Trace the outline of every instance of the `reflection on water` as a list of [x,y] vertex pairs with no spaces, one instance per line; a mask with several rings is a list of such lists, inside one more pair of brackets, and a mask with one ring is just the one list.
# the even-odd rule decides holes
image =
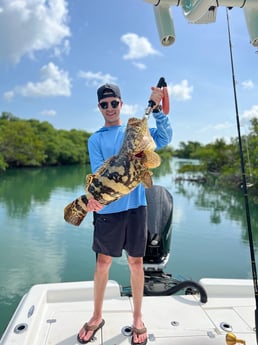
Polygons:
[[91,228],[91,215],[85,222],[84,226],[80,229],[70,227],[63,220],[63,207],[76,196],[83,193],[85,174],[89,172],[89,168],[80,166],[72,167],[64,167],[37,169],[15,169],[1,174],[0,191],[0,208],[1,226],[0,235],[1,247],[0,258],[1,262],[0,271],[0,307],[1,311],[0,334],[5,327],[6,323],[21,297],[33,284],[74,280],[91,279],[93,271],[93,256],[90,246],[90,240],[91,232],[86,230]]
[[22,217],[28,214],[33,204],[37,202],[43,205],[49,201],[53,193],[59,188],[70,190],[75,189],[80,183],[83,188],[85,174],[90,172],[89,167],[77,166],[68,166],[66,167],[38,168],[32,169],[14,169],[0,175],[1,180],[0,187],[0,202],[3,202],[7,210],[9,215],[17,216],[18,215]]
[[[34,284],[50,282],[92,280],[95,264],[95,254],[91,251],[92,231],[92,215],[88,214],[80,227],[75,227],[66,223],[63,219],[63,209],[65,205],[83,193],[85,176],[89,171],[89,167],[80,166],[34,169],[15,169],[0,174],[0,215],[1,219],[0,238],[1,245],[0,258],[1,262],[0,271],[0,334],[2,333],[21,296]],[[153,182],[164,186],[173,194],[174,203],[171,257],[166,269],[176,277],[182,276],[196,280],[203,276],[209,277],[250,278],[251,274],[248,240],[243,197],[241,193],[234,193],[217,188],[215,184],[211,186],[186,182],[175,183],[176,169],[181,160],[173,160],[173,162],[165,161],[159,168],[154,170]],[[109,277],[116,280],[123,285],[129,285],[129,273],[125,256],[114,260]],[[258,245],[258,213],[251,201],[250,206],[255,247]]]
[[[196,208],[200,210],[207,210],[209,213],[209,220],[211,224],[221,224],[226,219],[230,219],[232,223],[236,222],[243,229],[242,234],[242,238],[244,241],[248,241],[248,236],[245,203],[243,192],[241,189],[231,190],[226,190],[216,185],[216,181],[214,179],[214,184],[207,184],[203,183],[197,184],[193,182],[176,183],[176,192],[193,202]],[[257,205],[252,195],[248,196],[249,202],[251,219],[253,231],[253,239],[257,248],[258,245],[258,220]]]

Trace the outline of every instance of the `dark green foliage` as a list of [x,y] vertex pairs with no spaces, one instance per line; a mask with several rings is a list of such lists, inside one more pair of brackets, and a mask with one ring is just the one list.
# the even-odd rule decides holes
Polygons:
[[188,141],[187,143],[181,142],[180,141],[179,147],[180,148],[175,151],[174,156],[175,156],[179,158],[183,158],[188,159],[193,158],[194,153],[201,147],[202,147],[200,143],[198,142]]
[[71,164],[84,164],[89,162],[87,148],[87,143],[90,133],[83,131],[73,129],[69,131],[61,130],[56,130],[52,125],[47,122],[41,122],[35,119],[27,120],[20,119],[7,112],[3,112],[0,118],[0,170],[4,170],[9,167],[29,167]]
[[174,155],[174,151],[172,147],[171,146],[167,146],[158,150],[157,151],[157,152],[161,158],[161,160],[166,160],[171,159]]
[[[240,186],[242,182],[242,173],[240,159],[240,147],[238,138],[232,138],[229,144],[226,143],[224,139],[218,139],[213,143],[203,145],[197,142],[192,142],[190,141],[186,143],[181,142],[179,149],[175,151],[175,156],[182,158],[195,159],[199,161],[198,165],[194,164],[190,165],[183,165],[178,172],[180,173],[191,172],[201,172],[207,175],[211,174],[217,177],[218,182],[222,183],[228,186]],[[245,174],[247,183],[255,187],[250,192],[258,190],[258,119],[254,118],[251,121],[250,131],[248,135],[244,135],[241,139],[242,145],[242,149],[244,160]]]

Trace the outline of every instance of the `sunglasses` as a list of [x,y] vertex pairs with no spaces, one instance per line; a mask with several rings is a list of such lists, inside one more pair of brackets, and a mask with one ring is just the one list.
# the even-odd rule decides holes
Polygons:
[[117,108],[120,102],[115,100],[114,100],[110,102],[104,101],[98,104],[102,107],[101,108],[105,110],[108,109],[108,104],[110,103],[113,109]]

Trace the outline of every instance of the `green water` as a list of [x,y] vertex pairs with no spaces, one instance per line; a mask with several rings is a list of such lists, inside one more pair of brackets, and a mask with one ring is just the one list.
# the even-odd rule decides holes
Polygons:
[[[84,180],[87,169],[82,166],[71,166],[37,169],[16,169],[0,174],[0,217],[1,221],[0,234],[0,335],[2,334],[19,301],[32,285],[42,283],[72,281],[92,280],[95,262],[95,254],[91,251],[92,231],[92,217],[90,213],[79,228],[67,224],[63,219],[63,209],[65,205],[83,193]],[[171,247],[171,256],[165,271],[172,273],[175,278],[183,277],[197,280],[202,277],[243,278],[251,278],[250,257],[243,196],[241,192],[234,194],[214,187],[185,182],[179,184],[174,181],[176,167],[181,161],[175,160],[169,164],[164,164],[154,177],[154,183],[165,186],[171,193],[174,199],[173,228]],[[113,261],[109,279],[115,279],[122,285],[129,285],[129,273],[125,256]],[[256,249],[258,242],[258,214],[251,200],[250,205],[254,241]]]

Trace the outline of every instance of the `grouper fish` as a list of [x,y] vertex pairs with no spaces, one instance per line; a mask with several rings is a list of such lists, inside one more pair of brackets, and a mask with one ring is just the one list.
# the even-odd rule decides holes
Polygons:
[[87,213],[87,208],[88,200],[93,198],[103,205],[107,205],[123,196],[128,194],[141,183],[147,188],[152,187],[151,169],[159,166],[161,161],[159,155],[154,151],[156,147],[155,143],[150,134],[146,117],[141,119],[129,117],[122,146],[118,154],[105,161],[101,167],[93,174],[86,175],[85,194],[79,197],[66,206],[64,210],[64,218],[67,222],[77,226],[80,225]]

